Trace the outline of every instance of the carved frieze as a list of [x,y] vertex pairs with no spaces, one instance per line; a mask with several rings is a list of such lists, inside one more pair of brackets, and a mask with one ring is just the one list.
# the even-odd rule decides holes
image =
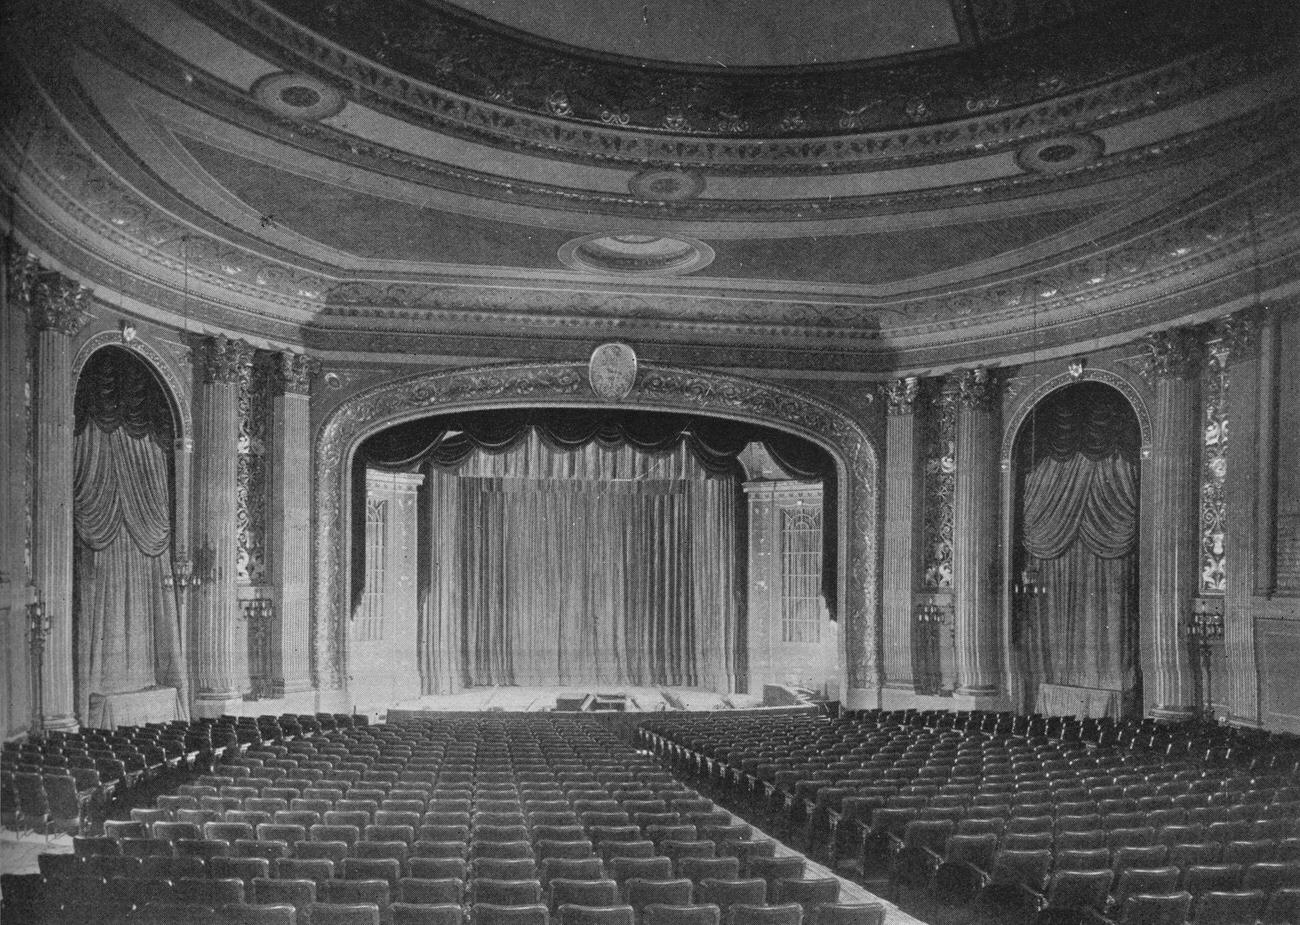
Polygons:
[[[968,27],[975,36],[1001,40],[996,80],[964,53],[914,60],[854,62],[831,71],[782,69],[775,78],[770,69],[682,68],[590,54],[540,43],[481,19],[469,19],[434,4],[370,4],[342,12],[343,4],[252,3],[225,0],[202,11],[284,66],[349,86],[356,100],[375,108],[403,107],[447,128],[510,136],[555,146],[604,128],[617,144],[621,129],[671,131],[683,136],[795,137],[807,147],[809,137],[923,125],[982,113],[995,125],[996,114],[1177,63],[1222,71],[1224,78],[1174,81],[1157,95],[1146,85],[1140,92],[1147,106],[1262,69],[1283,53],[1272,45],[1239,47],[1229,41],[1234,27],[1250,17],[1188,19],[1175,30],[1161,17],[1159,34],[1151,34],[1153,20],[1135,17],[1111,24],[1110,30],[1127,28],[1130,40],[1119,42],[1087,20],[1021,38],[1019,34],[1049,21],[1070,22],[1083,4],[976,2]],[[646,151],[643,158],[683,164],[683,156]],[[1118,96],[1107,87],[1112,113]]]
[[237,383],[246,375],[253,362],[254,348],[243,340],[229,338],[223,334],[199,338],[196,353],[200,370],[204,381],[210,383],[222,382]]

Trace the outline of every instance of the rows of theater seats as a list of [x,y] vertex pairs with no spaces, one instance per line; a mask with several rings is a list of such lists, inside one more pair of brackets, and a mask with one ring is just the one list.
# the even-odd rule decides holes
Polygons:
[[6,828],[23,831],[84,833],[88,828],[97,828],[114,805],[144,800],[177,775],[198,768],[210,767],[215,760],[268,738],[272,741],[366,721],[346,714],[287,715],[252,718],[227,717],[118,727],[111,730],[89,728],[71,732],[53,731],[39,737],[6,743],[0,750],[0,818]]
[[847,717],[668,714],[643,724],[642,741],[721,802],[806,845],[807,850],[888,889],[925,916],[940,917],[953,906],[999,920],[1036,917],[1046,923],[1082,913],[1117,922],[1272,923],[1300,921],[1300,783],[1291,740],[1189,727],[1162,728],[987,714],[935,714],[868,712]]
[[453,925],[545,925],[553,916],[565,925],[719,925],[723,917],[738,925],[871,925],[883,916],[882,907],[840,905],[838,879],[805,878],[802,857],[776,857],[775,846],[689,788],[589,718],[481,714],[397,725],[374,725],[258,744],[224,756],[211,773],[106,826],[104,836],[76,838],[74,855],[43,855],[28,913],[48,922],[166,922],[431,923]]

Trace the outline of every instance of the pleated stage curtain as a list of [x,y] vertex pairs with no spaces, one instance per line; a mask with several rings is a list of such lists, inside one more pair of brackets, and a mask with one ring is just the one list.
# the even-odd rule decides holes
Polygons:
[[107,350],[93,356],[78,385],[74,469],[74,608],[79,716],[88,717],[90,695],[133,692],[164,685],[184,692],[186,679],[174,592],[164,584],[171,572],[171,426],[168,401],[141,362],[119,351]]
[[740,489],[736,476],[708,470],[684,444],[653,454],[625,444],[561,447],[532,429],[505,452],[474,451],[455,469],[427,465],[425,489],[429,534],[428,578],[421,608],[425,693],[451,693],[465,686],[494,685],[559,686],[672,685],[734,691],[737,618],[736,560]]
[[1137,554],[1139,492],[1135,418],[1121,396],[1104,386],[1075,387],[1080,390],[1040,409],[1036,426],[1037,448],[1030,458],[1035,462],[1023,481],[1022,534],[1023,565],[1038,573],[1039,593],[1018,601],[1017,618],[1023,664],[1032,683],[1102,689],[1131,694],[1138,673]]

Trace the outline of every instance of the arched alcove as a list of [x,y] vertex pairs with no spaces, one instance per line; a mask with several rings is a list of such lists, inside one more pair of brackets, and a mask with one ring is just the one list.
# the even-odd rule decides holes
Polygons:
[[89,351],[78,365],[73,438],[73,589],[72,602],[74,694],[80,720],[96,727],[184,716],[187,682],[183,620],[172,578],[172,562],[177,544],[177,485],[175,451],[180,423],[174,394],[170,393],[158,370],[133,350],[108,345]]
[[1042,391],[1026,401],[1011,437],[1008,502],[1010,523],[1007,562],[1008,653],[1017,707],[1026,711],[1088,715],[1135,715],[1141,712],[1139,585],[1140,494],[1144,436],[1134,402],[1111,383],[1081,378]]
[[315,501],[316,535],[313,605],[316,633],[315,674],[322,690],[346,689],[348,656],[345,630],[350,598],[348,560],[351,543],[348,509],[353,455],[364,438],[394,424],[442,412],[557,406],[688,412],[740,420],[784,430],[810,440],[830,452],[836,461],[840,494],[838,515],[840,568],[836,595],[845,637],[845,705],[852,707],[877,706],[878,674],[877,502],[877,453],[863,427],[844,412],[824,402],[784,388],[735,377],[663,367],[641,367],[625,398],[605,402],[592,389],[585,364],[534,364],[429,373],[375,386],[345,400],[322,423],[315,440]]

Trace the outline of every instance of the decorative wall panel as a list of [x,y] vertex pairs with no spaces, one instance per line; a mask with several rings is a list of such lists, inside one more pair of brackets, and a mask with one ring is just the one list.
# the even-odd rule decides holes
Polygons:
[[928,590],[952,589],[953,520],[956,464],[955,438],[957,415],[956,391],[946,385],[931,389],[928,399],[934,407],[925,415],[922,434],[924,516],[922,526],[922,586]]
[[1221,344],[1212,344],[1207,352],[1202,393],[1203,400],[1200,493],[1200,565],[1199,594],[1221,595],[1226,591],[1227,549],[1226,539],[1227,519],[1226,496],[1227,453],[1229,434],[1228,405],[1229,378],[1227,350]]
[[236,579],[239,584],[258,586],[267,583],[267,513],[270,509],[269,458],[269,426],[272,410],[270,366],[260,360],[242,369],[240,383],[238,413],[239,424],[238,447],[238,485],[236,519],[238,538],[237,546]]

